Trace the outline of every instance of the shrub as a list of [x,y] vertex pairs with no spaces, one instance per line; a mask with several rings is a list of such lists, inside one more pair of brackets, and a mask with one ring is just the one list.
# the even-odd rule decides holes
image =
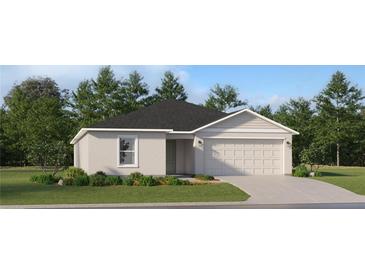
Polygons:
[[83,176],[78,176],[73,179],[73,181],[74,185],[79,186],[85,186],[89,185],[89,177],[86,175],[81,175]]
[[70,186],[74,184],[74,179],[72,178],[67,177],[63,179],[63,181],[64,185]]
[[105,172],[101,171],[98,171],[94,174],[96,175],[107,176]]
[[118,176],[107,176],[105,179],[105,183],[108,185],[121,185],[122,183],[122,179]]
[[308,177],[309,173],[307,167],[304,165],[302,164],[300,165],[296,167],[295,167],[294,171],[293,176],[298,177]]
[[94,174],[89,177],[90,185],[93,186],[105,186],[106,184],[105,182],[106,176],[98,174]]
[[87,175],[83,169],[75,167],[70,167],[66,169],[64,173],[64,177],[67,178],[75,178],[79,176],[83,176]]
[[166,184],[169,185],[182,185],[187,184],[185,180],[181,180],[176,177],[172,176],[166,176],[165,179]]
[[32,175],[30,179],[31,182],[37,182],[38,178],[38,175]]
[[317,177],[321,177],[322,175],[322,173],[316,170],[314,173],[314,176]]
[[128,177],[133,181],[139,181],[143,176],[143,174],[139,172],[135,172],[131,173]]
[[139,180],[139,185],[142,186],[156,186],[157,184],[157,180],[152,176],[142,176]]
[[192,177],[198,180],[202,180],[207,181],[213,180],[215,179],[214,176],[203,174],[195,174],[197,175],[193,175]]
[[157,185],[166,185],[166,182],[165,177],[155,177],[155,178]]
[[43,174],[39,175],[34,175],[31,177],[31,181],[34,182],[42,184],[44,184],[48,185],[56,183],[56,179],[53,175],[49,174]]
[[128,186],[132,186],[134,182],[133,180],[128,177],[126,179],[125,177],[122,181],[122,184]]

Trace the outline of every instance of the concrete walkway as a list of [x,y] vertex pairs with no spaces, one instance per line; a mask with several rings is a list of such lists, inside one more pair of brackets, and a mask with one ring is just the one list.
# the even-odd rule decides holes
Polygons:
[[287,176],[222,176],[218,177],[223,181],[229,182],[243,190],[252,196],[244,204],[297,204],[320,203],[361,203],[365,202],[365,196],[359,195],[356,194],[347,190],[328,183],[322,182],[312,179]]

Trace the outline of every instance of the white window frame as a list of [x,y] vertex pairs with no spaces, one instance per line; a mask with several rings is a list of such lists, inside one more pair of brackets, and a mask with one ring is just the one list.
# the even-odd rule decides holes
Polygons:
[[[139,144],[137,135],[118,135],[118,139],[117,140],[118,144],[117,145],[118,148],[117,155],[118,153],[117,158],[118,162],[117,163],[117,167],[123,167],[121,168],[128,167],[138,167],[138,145]],[[120,139],[125,139],[123,138],[134,139],[135,141],[134,145],[134,154],[135,152],[134,163],[132,164],[120,164],[120,151],[121,153],[120,146]],[[128,151],[131,152],[133,152],[133,151]]]

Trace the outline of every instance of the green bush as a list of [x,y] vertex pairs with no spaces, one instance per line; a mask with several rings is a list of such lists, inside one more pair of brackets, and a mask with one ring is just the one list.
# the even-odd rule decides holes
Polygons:
[[37,182],[38,178],[38,175],[32,175],[30,179],[31,182]]
[[186,180],[181,180],[176,177],[172,176],[166,176],[165,179],[166,184],[169,185],[184,185],[188,184]]
[[69,186],[74,185],[74,179],[72,178],[67,177],[63,179],[63,181],[64,185],[65,185]]
[[152,176],[142,176],[139,180],[139,185],[142,186],[156,186],[157,184],[157,180]]
[[74,167],[71,167],[67,168],[64,172],[64,177],[67,178],[75,178],[79,176],[83,176],[87,175],[83,169]]
[[128,186],[132,186],[134,182],[131,178],[127,177],[122,180],[122,184]]
[[106,181],[106,176],[98,174],[94,174],[94,175],[89,176],[90,185],[93,186],[105,186],[106,184],[105,179]]
[[293,176],[298,177],[308,177],[309,173],[309,172],[306,166],[302,164],[300,165],[296,167],[295,167],[294,171]]
[[202,180],[207,181],[213,180],[215,179],[214,176],[203,174],[195,174],[197,175],[193,175],[192,177],[198,180]]
[[322,173],[321,172],[316,170],[315,172],[314,170],[314,176],[317,177],[321,177],[322,175]]
[[86,175],[81,175],[83,176],[78,176],[73,179],[73,184],[77,186],[85,186],[89,185],[89,177]]
[[107,176],[105,172],[101,171],[98,171],[94,174],[96,175]]
[[155,178],[157,185],[166,185],[166,182],[165,177],[155,177]]
[[143,174],[139,172],[135,172],[131,173],[128,177],[129,178],[133,181],[138,181],[138,183],[143,176]]
[[47,185],[53,184],[57,182],[55,177],[50,174],[43,174],[39,175],[33,175],[31,178],[31,182],[34,182]]
[[107,176],[105,179],[105,183],[108,185],[121,185],[122,183],[122,179],[118,176]]

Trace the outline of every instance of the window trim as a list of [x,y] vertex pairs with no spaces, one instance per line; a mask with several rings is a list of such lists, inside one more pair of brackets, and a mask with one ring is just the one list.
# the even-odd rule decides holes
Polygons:
[[[139,167],[139,158],[138,160],[139,151],[138,147],[139,143],[138,139],[138,135],[118,135],[117,142],[118,142],[117,147],[118,147],[117,154],[117,167],[127,168],[132,167]],[[134,154],[135,152],[134,163],[132,164],[120,164],[120,151],[121,153],[120,146],[120,139],[122,139],[125,138],[134,139]]]

